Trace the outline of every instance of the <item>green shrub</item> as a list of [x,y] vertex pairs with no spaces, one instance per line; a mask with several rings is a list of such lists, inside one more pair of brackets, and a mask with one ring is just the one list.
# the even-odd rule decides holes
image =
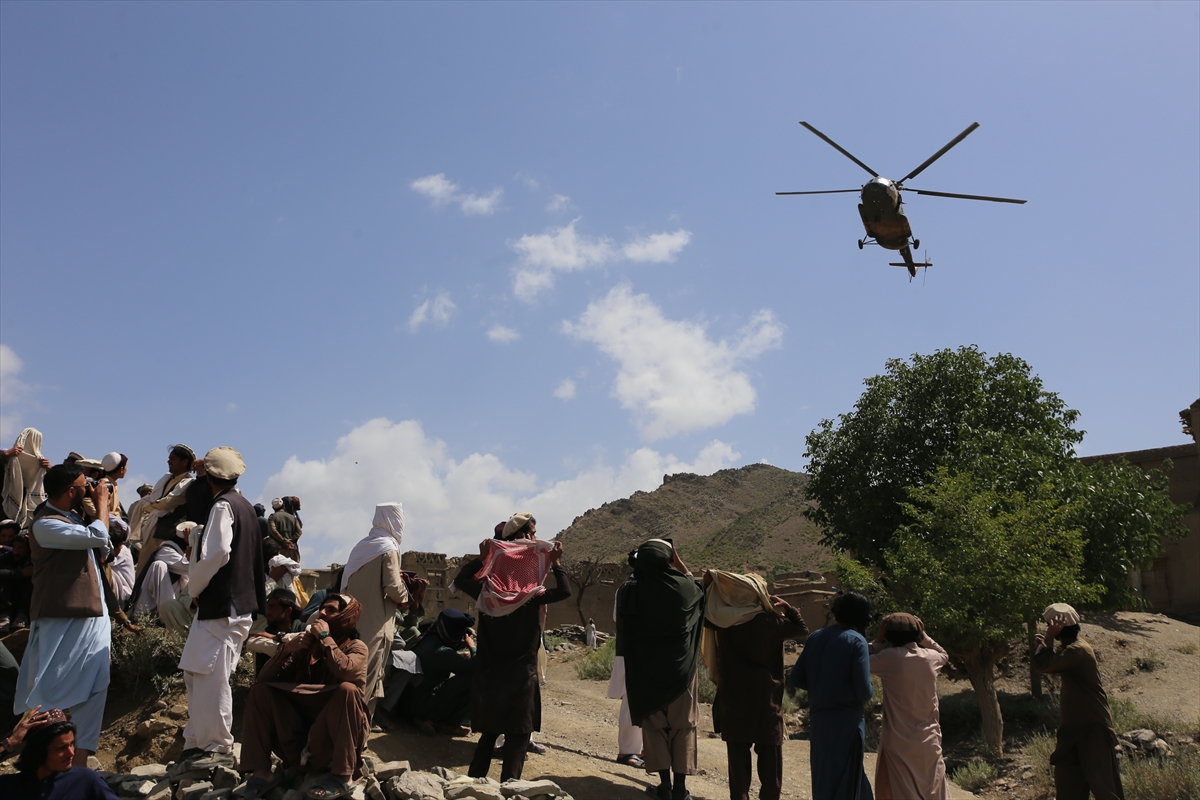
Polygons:
[[976,792],[986,787],[997,778],[998,774],[996,768],[986,761],[975,759],[966,765],[955,770],[951,777],[952,781],[967,791]]
[[801,689],[786,689],[784,695],[782,706],[783,714],[788,715],[796,714],[798,710],[808,708],[809,704],[808,695],[808,691]]
[[547,650],[553,651],[557,646],[565,643],[570,644],[569,640],[563,637],[547,634],[545,637],[545,645]]
[[716,694],[716,686],[709,677],[707,669],[702,659],[697,658],[698,686],[697,690],[699,702],[710,704],[714,702]]
[[132,634],[125,631],[117,631],[112,635],[110,678],[112,684],[118,688],[136,690],[146,682],[161,694],[172,685],[181,681],[181,674],[178,665],[185,639],[181,635],[170,632],[158,625],[156,619],[149,617],[141,617],[133,621],[144,629],[140,634]]
[[1145,651],[1140,655],[1134,658],[1133,662],[1129,671],[1132,674],[1139,671],[1148,672],[1152,672],[1165,666],[1161,658],[1155,650],[1151,649]]
[[1127,800],[1177,800],[1200,797],[1200,754],[1188,751],[1167,759],[1125,760],[1121,762],[1123,787]]
[[611,637],[602,647],[588,652],[576,661],[574,666],[577,676],[580,680],[610,680],[615,659],[616,637]]

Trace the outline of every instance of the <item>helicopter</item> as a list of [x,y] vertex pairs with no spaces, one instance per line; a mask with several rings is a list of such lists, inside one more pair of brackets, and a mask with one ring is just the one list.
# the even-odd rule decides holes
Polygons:
[[908,218],[904,212],[901,191],[910,191],[919,195],[1020,204],[1025,204],[1025,200],[914,189],[904,186],[905,182],[919,174],[980,126],[975,122],[899,181],[893,181],[879,174],[809,123],[801,120],[800,124],[848,158],[871,175],[872,179],[859,189],[785,192],[776,192],[777,195],[806,195],[860,192],[861,200],[858,208],[867,236],[857,241],[860,251],[866,244],[876,244],[886,249],[899,251],[903,262],[890,262],[890,266],[906,267],[912,281],[919,268],[933,266],[927,257],[923,262],[915,262],[911,249],[920,249],[920,240],[913,238]]

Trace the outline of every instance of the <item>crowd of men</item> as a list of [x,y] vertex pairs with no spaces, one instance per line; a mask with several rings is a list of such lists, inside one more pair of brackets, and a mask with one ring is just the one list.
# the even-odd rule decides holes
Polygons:
[[[545,606],[570,597],[561,543],[538,540],[535,516],[522,511],[501,522],[459,570],[450,589],[474,599],[479,617],[452,609],[424,619],[425,580],[400,568],[404,515],[401,503],[379,503],[369,532],[353,547],[331,587],[307,595],[299,581],[300,502],[295,496],[275,499],[272,514],[248,501],[236,487],[247,466],[234,447],[213,447],[201,458],[184,444],[169,448],[166,474],[125,509],[118,494],[129,460],[115,451],[94,462],[75,453],[58,465],[41,456],[41,433],[28,428],[2,457],[4,521],[0,522],[0,621],[5,629],[30,628],[26,648],[8,696],[22,721],[0,745],[0,756],[28,738],[17,776],[0,777],[0,788],[46,799],[112,795],[85,765],[98,746],[108,687],[113,626],[138,636],[141,624],[158,624],[187,635],[179,663],[189,703],[180,765],[194,770],[226,766],[247,775],[239,794],[250,800],[267,796],[297,769],[317,773],[306,793],[315,800],[348,796],[360,776],[369,734],[402,717],[428,734],[479,735],[467,774],[483,778],[498,754],[501,780],[519,779],[541,723]],[[712,722],[727,746],[730,800],[749,800],[754,753],[762,800],[779,800],[783,778],[783,696],[787,685],[808,691],[813,796],[833,799],[948,798],[935,679],[950,657],[910,613],[885,616],[872,643],[864,636],[874,614],[867,598],[851,591],[837,596],[829,608],[835,622],[810,634],[797,608],[769,594],[762,576],[709,569],[695,579],[669,540],[651,539],[629,553],[630,577],[615,593],[616,659],[608,696],[620,699],[618,761],[658,777],[646,790],[659,800],[688,800],[687,778],[697,773],[698,665],[703,662],[717,689]],[[1054,762],[1060,797],[1121,798],[1111,716],[1090,646],[1078,638],[1080,618],[1072,607],[1059,603],[1045,610],[1049,639],[1063,642],[1057,652],[1040,636],[1033,668],[1062,675],[1062,726]],[[873,792],[864,769],[864,704],[871,696],[871,674],[884,682],[884,716]],[[256,678],[244,708],[240,762],[235,756],[230,678],[245,651],[256,654]],[[808,637],[799,659],[785,675],[783,642]],[[589,647],[595,647],[595,625],[589,620]]]

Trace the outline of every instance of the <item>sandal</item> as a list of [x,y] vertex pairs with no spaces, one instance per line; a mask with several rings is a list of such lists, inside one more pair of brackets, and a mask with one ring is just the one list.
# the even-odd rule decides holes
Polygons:
[[313,800],[334,800],[351,795],[352,787],[349,782],[333,774],[326,774],[321,777],[316,784],[308,790],[307,797]]
[[645,761],[637,754],[621,754],[616,759],[616,763],[635,768],[640,769],[645,767]]
[[544,755],[547,751],[547,747],[539,743],[530,740],[527,750],[527,753],[531,753],[539,755]]
[[273,776],[271,779],[265,779],[252,776],[248,779],[239,796],[244,800],[259,800],[264,797],[274,789],[282,784],[284,776],[281,774]]

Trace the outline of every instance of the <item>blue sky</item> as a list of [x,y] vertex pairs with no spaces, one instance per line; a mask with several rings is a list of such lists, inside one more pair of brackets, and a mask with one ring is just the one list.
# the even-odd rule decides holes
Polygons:
[[[46,455],[128,453],[131,486],[161,476],[169,443],[237,446],[250,464],[242,486],[248,497],[302,496],[310,565],[338,558],[366,531],[375,502],[404,501],[412,548],[467,551],[502,517],[527,506],[552,533],[592,506],[658,485],[664,472],[712,470],[760,461],[802,470],[805,435],[823,418],[848,410],[886,359],[966,344],[1020,356],[1081,415],[1085,454],[1183,443],[1177,415],[1200,390],[1200,4],[620,4],[134,4],[0,4],[0,335],[3,443],[28,424],[44,431]],[[899,179],[975,120],[982,127],[912,182],[914,188],[1028,198],[1024,207],[908,195],[908,217],[935,266],[911,283],[887,251],[854,245],[862,233],[853,195],[775,197],[774,191],[858,188],[866,173],[796,124],[805,119],[884,175]]]

